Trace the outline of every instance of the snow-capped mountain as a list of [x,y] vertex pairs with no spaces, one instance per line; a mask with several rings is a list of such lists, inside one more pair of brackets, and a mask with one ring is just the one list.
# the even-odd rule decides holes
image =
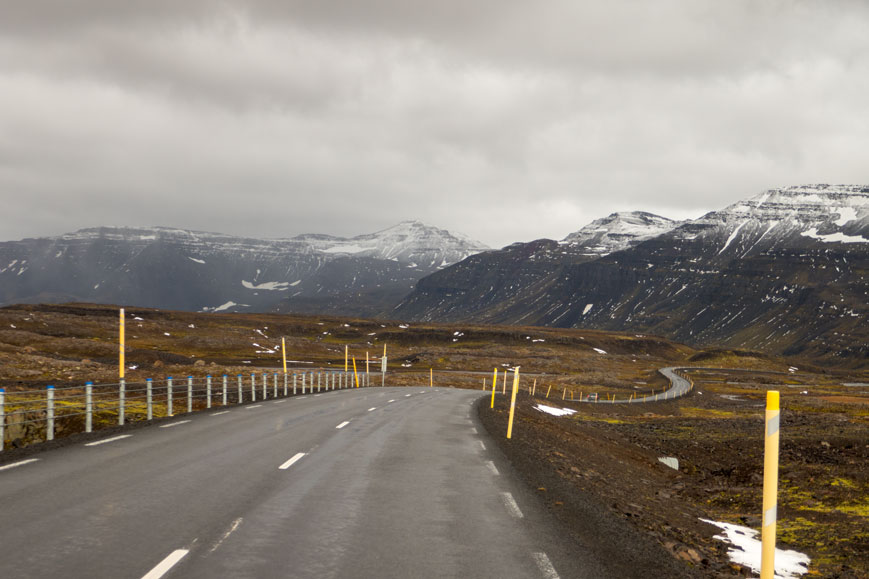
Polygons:
[[87,229],[56,237],[0,243],[0,305],[21,302],[86,301],[125,304],[170,309],[213,311],[265,311],[277,308],[306,312],[327,311],[359,315],[376,313],[400,299],[419,278],[486,248],[482,244],[418,222],[405,222],[380,232],[349,238],[311,234],[285,239],[256,239],[159,227],[147,228],[104,227]]
[[579,230],[567,236],[562,243],[583,248],[588,256],[599,257],[634,246],[642,242],[672,230],[680,224],[670,219],[645,212],[635,211],[614,213],[605,218],[596,220]]
[[[422,279],[395,311],[404,318],[513,323],[653,332],[689,343],[751,348],[777,353],[810,355],[820,359],[866,365],[869,352],[869,187],[816,185],[774,189],[690,221],[624,249],[583,260],[556,242],[543,240],[519,251],[490,252],[472,257]],[[500,277],[492,275],[493,253],[499,253],[510,274]],[[538,275],[521,275],[536,266]]]

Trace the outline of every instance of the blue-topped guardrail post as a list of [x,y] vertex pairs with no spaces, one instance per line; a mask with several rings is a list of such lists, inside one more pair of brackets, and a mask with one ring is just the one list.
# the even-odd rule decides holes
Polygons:
[[0,388],[0,451],[4,450],[5,434],[5,389]]
[[256,401],[256,377],[255,373],[251,373],[251,399],[252,401]]
[[54,439],[54,409],[55,387],[49,384],[46,388],[47,405],[46,422],[47,420],[46,436],[46,440],[50,441]]
[[146,378],[146,414],[147,420],[153,420],[153,380],[150,378]]
[[192,412],[192,406],[193,384],[193,376],[188,376],[187,387],[187,411],[188,413]]
[[85,432],[88,433],[92,432],[93,414],[93,382],[87,382],[85,386]]
[[207,410],[211,408],[212,386],[212,379],[211,375],[206,375],[206,400],[207,398],[206,406]]
[[173,416],[173,389],[172,378],[171,376],[167,378],[167,416]]
[[228,377],[225,373],[222,378],[222,405],[225,406],[227,405],[227,395]]

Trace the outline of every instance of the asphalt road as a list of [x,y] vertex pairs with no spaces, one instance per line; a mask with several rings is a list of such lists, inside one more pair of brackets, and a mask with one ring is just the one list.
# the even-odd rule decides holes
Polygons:
[[507,463],[478,422],[473,406],[483,392],[437,388],[386,388],[344,390],[216,409],[109,436],[96,445],[79,444],[38,453],[24,461],[0,465],[0,577],[137,578],[175,577],[426,578],[430,577],[495,578],[606,577],[606,561],[596,560],[593,552],[567,542],[533,494],[514,478]]

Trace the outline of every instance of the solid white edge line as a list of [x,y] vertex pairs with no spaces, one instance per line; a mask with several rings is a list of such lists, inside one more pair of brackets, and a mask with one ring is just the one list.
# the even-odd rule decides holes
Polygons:
[[511,493],[507,492],[502,492],[501,495],[507,509],[514,518],[523,518],[523,514]]
[[546,554],[542,552],[533,552],[532,556],[545,579],[560,579],[559,576],[551,562]]
[[287,399],[283,399],[281,400],[273,401],[274,404],[282,403],[287,401]]
[[351,422],[349,421],[345,421],[335,427],[337,429],[341,429],[346,426]]
[[0,467],[0,471],[14,468],[38,461],[40,459],[32,458],[1,466]]
[[211,416],[216,416],[223,415],[232,411],[228,410],[225,410],[223,411],[222,411],[211,414]]
[[191,422],[191,420],[181,420],[183,421],[174,422],[169,424],[158,426],[161,428],[166,428],[173,427],[178,425],[185,424]]
[[97,441],[84,444],[84,446],[91,447],[100,445],[131,437],[133,435],[127,434],[121,435]]
[[158,579],[162,577],[175,565],[184,557],[189,553],[189,550],[179,549],[174,551],[160,562],[160,563],[145,575],[141,579]]
[[251,409],[258,408],[262,406],[261,404],[257,404],[255,405],[247,406],[244,408],[248,409]]
[[279,465],[279,469],[283,470],[287,469],[294,464],[299,460],[304,457],[308,453],[299,452],[280,466]]
[[377,407],[372,407],[368,409],[368,413],[369,412],[376,410]]

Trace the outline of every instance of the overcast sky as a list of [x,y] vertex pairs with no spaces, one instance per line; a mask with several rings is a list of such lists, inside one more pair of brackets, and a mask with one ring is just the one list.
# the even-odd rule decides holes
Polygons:
[[773,187],[807,183],[869,183],[869,3],[865,0],[472,0],[349,0],[345,2],[270,0],[0,0],[0,240],[47,236],[99,225],[160,225],[259,237],[284,237],[310,232],[350,236],[377,231],[409,218],[466,234],[493,247],[542,237],[561,238],[594,219],[620,210],[646,210],[673,218],[692,218]]

